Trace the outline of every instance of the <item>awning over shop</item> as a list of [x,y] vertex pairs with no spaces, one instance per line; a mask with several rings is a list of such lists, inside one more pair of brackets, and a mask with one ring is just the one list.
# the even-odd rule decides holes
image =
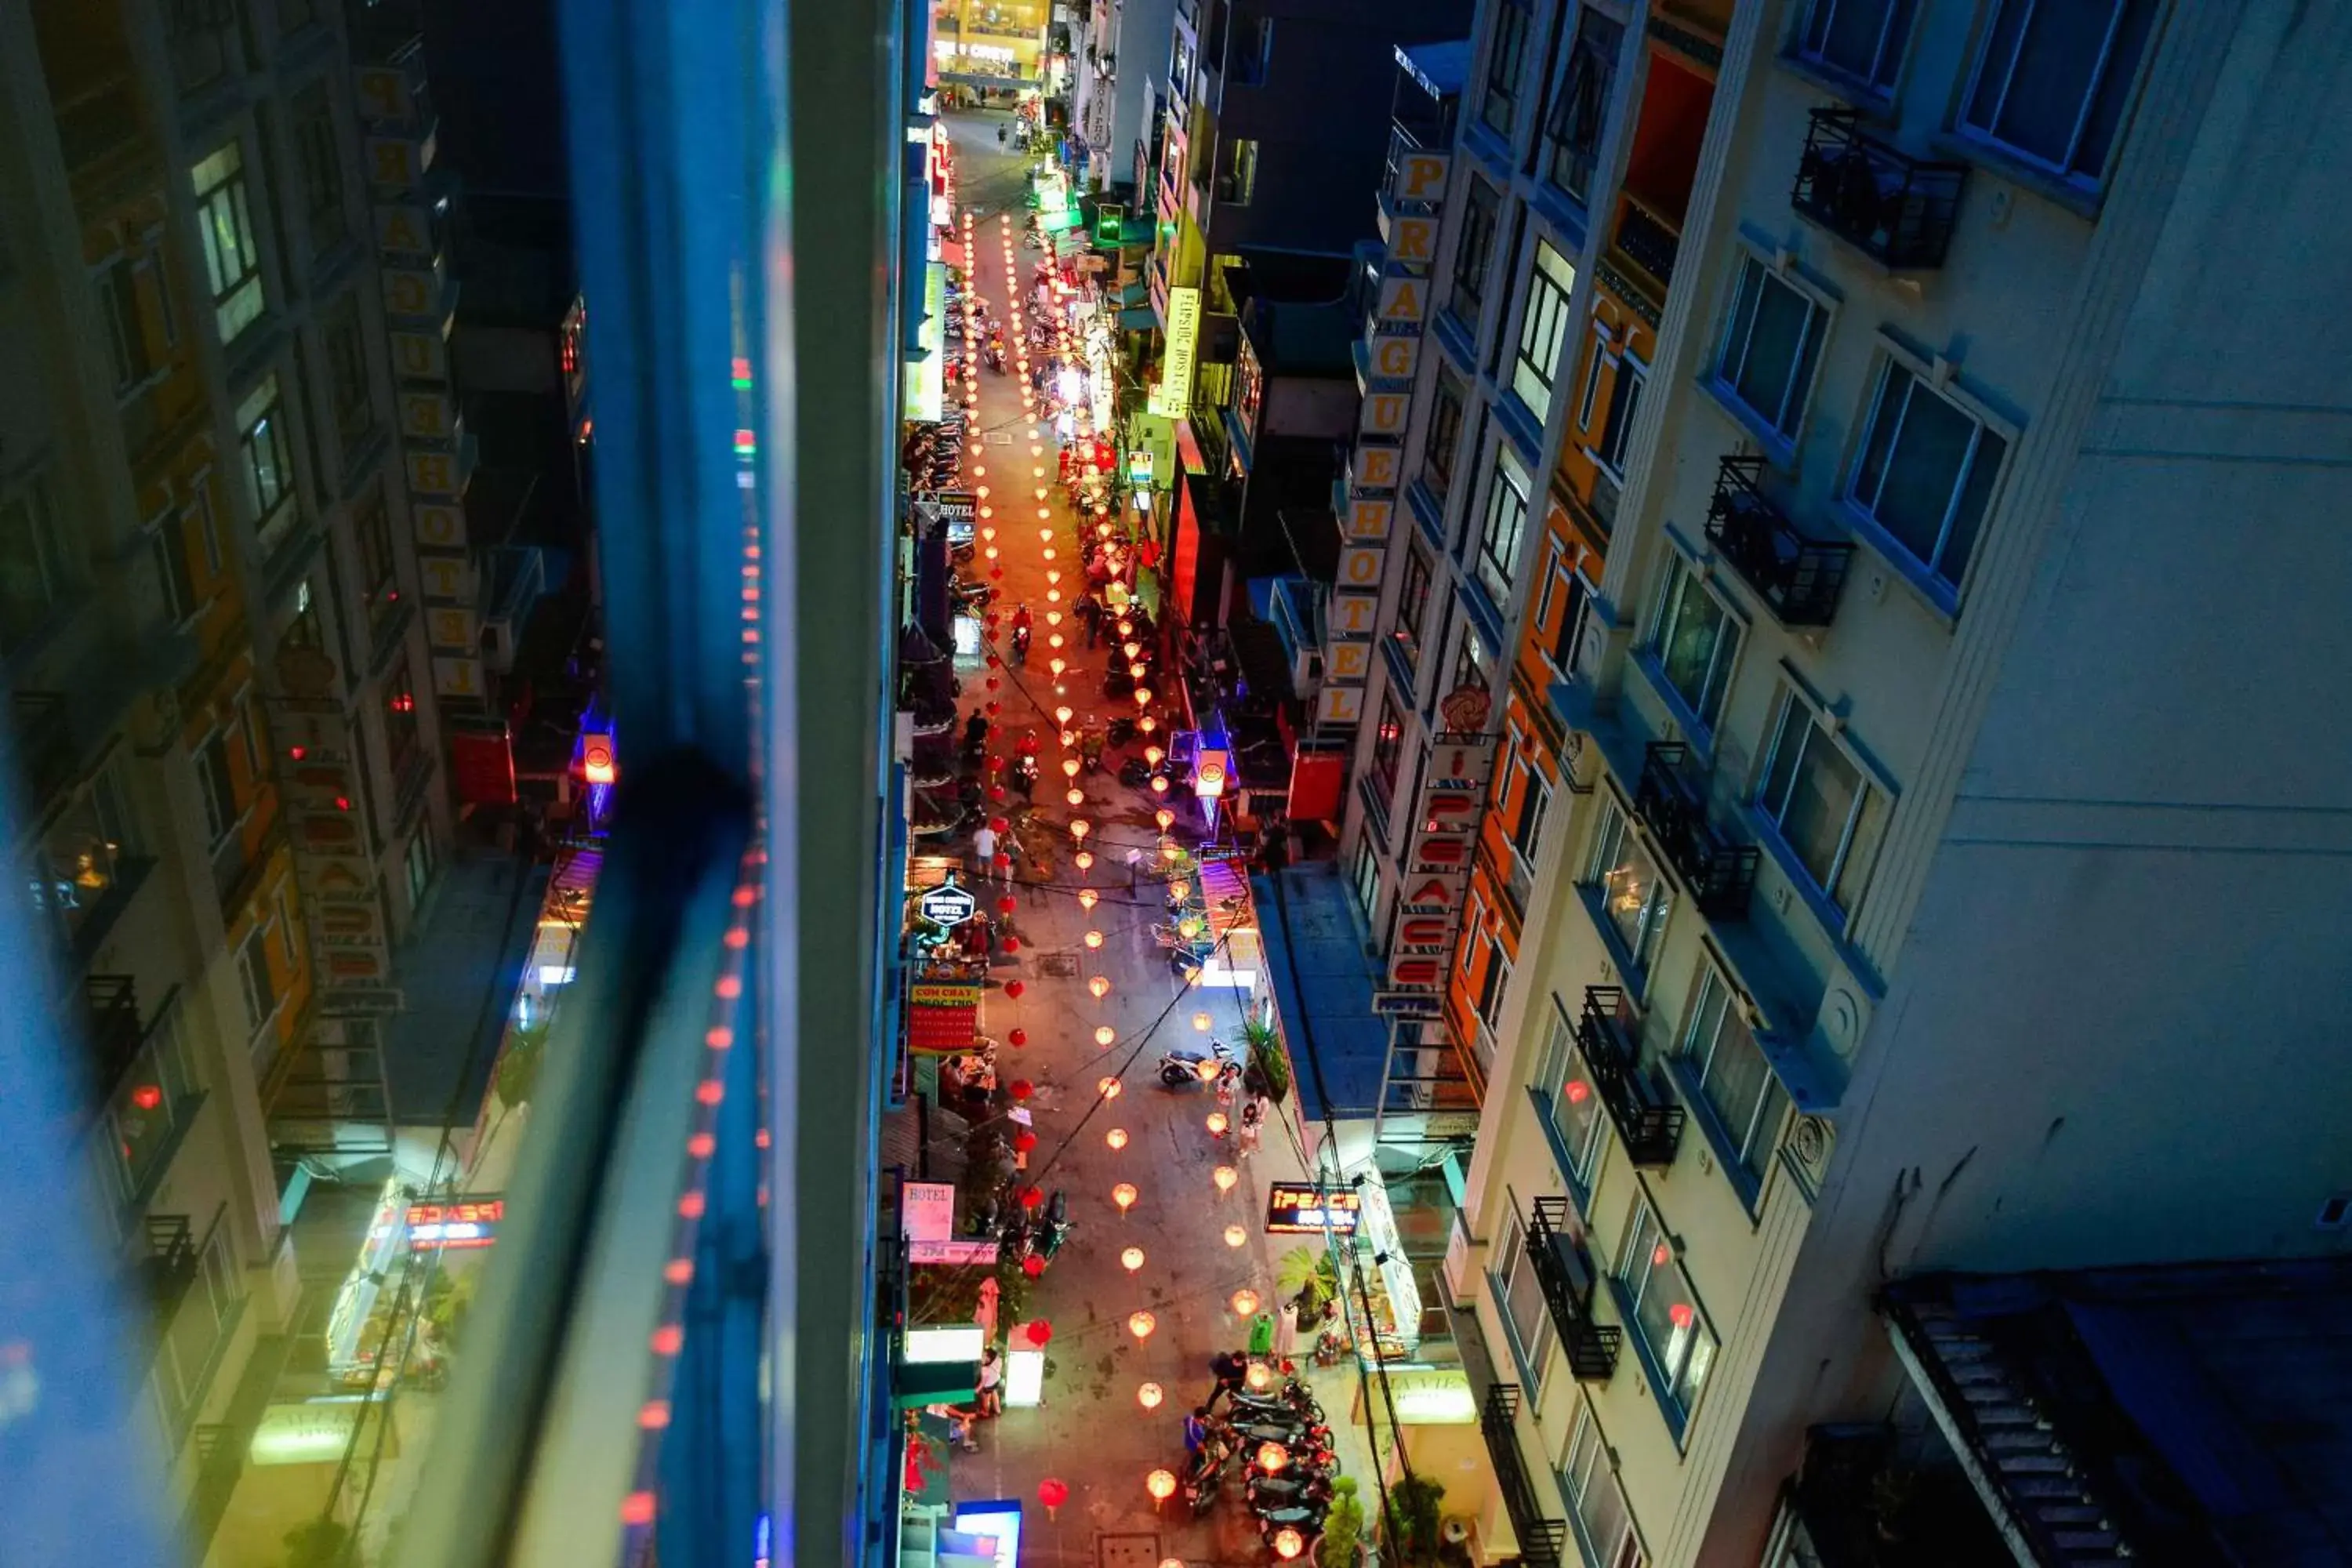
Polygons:
[[1141,307],[1122,309],[1118,313],[1118,324],[1123,331],[1149,331],[1156,327],[1158,321],[1156,313],[1148,303]]
[[1317,861],[1251,878],[1266,963],[1294,1064],[1302,1118],[1368,1118],[1377,1110],[1390,1038],[1389,1024],[1371,1007],[1376,978],[1364,959],[1365,938],[1349,889],[1335,862]]
[[1234,929],[1249,927],[1256,920],[1248,898],[1249,889],[1242,875],[1226,860],[1209,860],[1201,865],[1200,875],[1203,897],[1209,914],[1211,934],[1221,939]]
[[1150,297],[1148,281],[1140,279],[1121,286],[1114,293],[1115,302],[1122,309],[1149,306]]

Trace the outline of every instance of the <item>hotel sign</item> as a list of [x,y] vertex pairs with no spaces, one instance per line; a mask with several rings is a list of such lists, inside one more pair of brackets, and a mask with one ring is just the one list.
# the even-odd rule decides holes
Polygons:
[[1397,201],[1433,205],[1443,199],[1450,169],[1451,154],[1444,152],[1419,151],[1403,153],[1398,160],[1391,181],[1391,195]]
[[1275,1182],[1269,1188],[1265,1229],[1270,1234],[1354,1234],[1360,1219],[1361,1196],[1350,1187],[1328,1188],[1310,1183]]
[[[1474,859],[1496,743],[1493,736],[1445,736],[1430,756],[1419,793],[1400,896],[1400,915],[1389,962],[1386,988],[1392,991],[1435,991],[1442,987],[1456,936]],[[1471,693],[1458,692],[1441,706],[1449,713],[1468,710]]]
[[1165,351],[1160,381],[1149,397],[1149,412],[1160,416],[1181,419],[1189,410],[1192,388],[1202,304],[1200,289],[1192,287],[1171,287],[1169,291]]

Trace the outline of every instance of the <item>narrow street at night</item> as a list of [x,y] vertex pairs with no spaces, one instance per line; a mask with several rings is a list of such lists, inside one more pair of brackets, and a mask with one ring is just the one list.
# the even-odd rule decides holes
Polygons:
[[[1028,808],[1016,789],[986,809],[1011,828],[1013,901],[984,1005],[984,1032],[1000,1042],[1000,1113],[1025,1110],[1036,1141],[1020,1182],[1067,1203],[1070,1238],[1031,1289],[1024,1317],[1049,1324],[1042,1404],[978,1423],[979,1450],[949,1459],[955,1500],[1024,1499],[1030,1509],[1024,1561],[1152,1568],[1172,1555],[1191,1563],[1267,1561],[1272,1555],[1234,1481],[1199,1521],[1181,1492],[1155,1508],[1149,1478],[1184,1470],[1183,1419],[1213,1389],[1212,1358],[1246,1346],[1253,1317],[1280,1311],[1277,1258],[1310,1237],[1265,1234],[1267,1184],[1301,1179],[1305,1170],[1294,1095],[1272,1110],[1255,1152],[1240,1152],[1239,1102],[1224,1104],[1225,1134],[1212,1132],[1220,1096],[1208,1082],[1165,1088],[1155,1069],[1164,1051],[1208,1052],[1213,1039],[1241,1052],[1248,983],[1188,984],[1162,942],[1172,917],[1166,847],[1172,840],[1189,868],[1208,826],[1181,775],[1166,795],[1120,782],[1119,764],[1146,754],[1149,734],[1103,751],[1098,770],[1083,765],[1084,735],[1138,706],[1104,691],[1112,660],[1129,661],[1118,637],[1090,637],[1073,608],[1087,582],[1070,488],[1060,481],[1059,444],[1044,394],[1024,408],[1024,371],[1051,389],[1063,364],[1052,348],[1029,348],[1042,252],[1025,242],[1024,159],[999,149],[1001,114],[968,112],[948,118],[958,157],[957,233],[968,237],[964,303],[1003,321],[1008,351],[1003,374],[983,365],[984,331],[965,361],[977,385],[965,479],[984,505],[967,580],[996,590],[992,647],[1003,661],[964,675],[963,711],[990,719],[988,778],[1001,781],[1030,742],[1044,763]],[[1347,1414],[1355,1396],[1353,1357],[1317,1373],[1303,1344],[1297,1357],[1337,1433],[1345,1473],[1365,1474]],[[1034,618],[1026,660],[1012,656],[1012,617],[1024,605]],[[1069,1491],[1048,1519],[1039,1487],[1058,1479]],[[1167,740],[1171,692],[1148,705]],[[1165,654],[1152,647],[1137,661],[1155,679]],[[992,882],[979,889],[989,910],[1003,894]],[[968,857],[968,835],[942,847]],[[1029,1345],[1011,1321],[1011,1350]]]

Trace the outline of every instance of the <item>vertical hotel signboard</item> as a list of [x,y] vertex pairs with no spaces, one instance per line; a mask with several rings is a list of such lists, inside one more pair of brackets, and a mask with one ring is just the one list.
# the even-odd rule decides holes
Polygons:
[[360,67],[355,93],[365,129],[365,153],[404,474],[436,694],[461,701],[488,700],[479,649],[474,574],[463,503],[471,460],[451,374],[448,342],[455,313],[455,292],[441,244],[446,198],[436,194],[430,178],[436,148],[436,125],[422,100],[422,52],[406,46],[390,61]]
[[1389,960],[1387,988],[1391,992],[1439,994],[1444,988],[1475,858],[1496,740],[1484,731],[1491,705],[1487,692],[1475,685],[1460,688],[1439,703],[1444,731],[1437,736],[1419,788],[1399,896],[1398,918]]
[[1344,730],[1360,723],[1379,629],[1379,605],[1402,476],[1403,442],[1409,426],[1432,282],[1429,274],[1450,163],[1448,153],[1411,150],[1401,154],[1381,205],[1387,247],[1374,314],[1357,353],[1361,403],[1355,447],[1348,466],[1344,508],[1339,520],[1343,542],[1326,621],[1325,676],[1317,704],[1318,725]]
[[1170,289],[1165,349],[1160,379],[1149,396],[1148,407],[1150,414],[1172,419],[1182,419],[1189,410],[1193,381],[1201,311],[1201,290],[1195,287],[1174,287]]

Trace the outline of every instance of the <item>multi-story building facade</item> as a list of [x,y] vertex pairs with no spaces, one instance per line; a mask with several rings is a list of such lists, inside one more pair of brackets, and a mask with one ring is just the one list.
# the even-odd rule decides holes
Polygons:
[[[2346,1172],[2326,1112],[2345,1075],[2319,1046],[2348,903],[2326,832],[2344,791],[2309,750],[2291,671],[2344,639],[2331,607],[2347,563],[2282,520],[2343,506],[2339,436],[2303,419],[2338,333],[2302,273],[2223,274],[2213,257],[2298,252],[2329,218],[2287,146],[2341,139],[2342,28],[2260,6],[2094,5],[2070,28],[2014,0],[1552,7],[1490,0],[1450,192],[1437,316],[1405,473],[1422,535],[1383,602],[1387,658],[1359,776],[1409,785],[1428,704],[1465,685],[1492,696],[1500,752],[1445,1005],[1486,1092],[1449,1279],[1464,1339],[1486,1347],[1486,1430],[1502,1500],[1483,1532],[1535,1558],[1624,1564],[1800,1563],[1836,1530],[1783,1486],[1864,1423],[1985,1497],[1974,1527],[2030,1563],[2129,1550],[2145,1516],[2094,1505],[2100,1483],[2035,1499],[2000,1458],[2051,1421],[1989,1444],[1936,1352],[1969,1353],[1943,1286],[1882,1289],[1914,1276],[2342,1255]],[[2216,562],[2273,631],[2259,649],[2210,629]],[[1376,934],[1391,921],[1392,847],[1350,825]],[[2213,329],[2252,303],[2263,317],[2319,321],[2290,351]],[[2283,1050],[2216,1064],[2214,1030]],[[2227,733],[2227,761],[2179,742]]]
[[1130,196],[1150,205],[1151,184],[1138,172],[1148,167],[1155,149],[1143,143],[1146,128],[1159,123],[1158,106],[1165,90],[1156,74],[1172,30],[1175,0],[1092,0],[1084,18],[1083,42],[1072,68],[1072,113],[1075,131],[1085,150],[1087,184],[1098,188],[1133,185]]
[[392,1004],[390,951],[414,917],[449,827],[431,644],[404,453],[455,451],[455,414],[446,398],[394,397],[394,277],[378,267],[388,207],[371,199],[429,163],[429,124],[363,139],[369,85],[340,11],[308,0],[93,7],[38,1],[0,8],[7,76],[7,363],[19,396],[0,442],[9,556],[7,673],[17,720],[31,897],[56,935],[58,996],[83,1000],[95,1058],[90,1142],[110,1221],[155,1289],[158,1338],[139,1417],[157,1426],[192,1537],[209,1535],[242,1449],[195,1436],[258,1412],[294,1309],[297,1273],[284,1233],[289,1180],[389,1153],[393,1136],[369,1016]]
[[932,46],[939,80],[984,93],[1011,94],[1039,91],[1044,88],[1051,6],[1048,0],[936,0],[932,9]]

